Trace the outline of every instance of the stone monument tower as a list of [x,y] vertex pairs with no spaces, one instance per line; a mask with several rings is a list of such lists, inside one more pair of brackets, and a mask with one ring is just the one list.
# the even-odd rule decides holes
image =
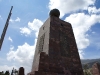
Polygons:
[[76,43],[73,31],[71,24],[60,19],[59,20],[60,13],[58,9],[54,9],[50,11],[50,16],[41,27],[39,31],[39,32],[36,48],[34,57],[32,65],[32,69],[30,73],[27,74],[29,75],[83,75],[83,72],[80,59]]

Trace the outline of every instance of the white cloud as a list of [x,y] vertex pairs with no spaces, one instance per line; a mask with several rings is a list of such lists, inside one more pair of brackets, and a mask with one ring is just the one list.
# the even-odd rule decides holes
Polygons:
[[0,19],[2,19],[1,15],[0,14]]
[[[66,17],[65,21],[70,22],[72,25],[76,40],[78,46],[79,52],[82,53],[81,49],[82,50],[88,47],[86,46],[89,46],[90,42],[88,38],[87,39],[87,34],[86,33],[89,29],[90,31],[91,25],[92,27],[95,23],[100,22],[100,15],[95,15],[97,14],[92,15],[94,14],[90,15],[87,15],[83,13],[77,13],[73,14],[69,15],[71,16]],[[81,58],[82,58],[84,57],[80,54]]]
[[15,21],[12,19],[8,20],[13,23]]
[[39,29],[43,24],[43,22],[42,21],[38,19],[34,19],[33,22],[28,22],[28,26],[31,30],[35,31],[36,38],[37,36],[38,38]]
[[[10,50],[8,54],[7,52],[7,60],[11,61],[12,60],[17,61],[15,62],[21,65],[18,67],[23,66],[25,69],[26,74],[27,73],[31,71],[31,69],[33,58],[34,53],[37,39],[35,39],[35,42],[34,46],[31,46],[27,43],[22,44],[24,45],[18,46],[18,47],[15,51],[13,47],[13,50]],[[12,49],[12,48],[11,47],[11,49]]]
[[95,6],[93,7],[88,7],[88,11],[91,15],[92,14],[100,13],[100,7],[98,10]]
[[16,22],[20,22],[20,18],[18,16],[15,20]]
[[[29,44],[25,43],[21,46],[18,46],[17,50],[14,50],[14,49],[13,45],[10,49],[9,53],[7,55],[7,60],[11,61],[12,60],[16,61],[21,65],[26,68],[25,69],[25,70],[27,73],[31,71],[31,69],[33,58],[34,53],[37,39],[35,39],[35,43],[34,46],[30,46]],[[19,29],[22,31],[19,31],[23,34],[27,35],[31,34],[32,31],[35,31],[36,38],[37,37],[39,30],[40,27],[42,26],[43,22],[37,19],[34,19],[33,22],[28,22],[28,27],[24,27]]]
[[9,36],[8,40],[12,42],[13,42],[12,38]]
[[35,31],[36,39],[38,37],[39,29],[36,33]]
[[[25,68],[25,72],[27,73],[31,71],[31,69],[33,58],[34,53],[37,39],[35,39],[35,43],[34,46],[30,46],[29,44],[25,43],[21,46],[17,46],[19,47],[15,50],[14,51],[14,46],[11,46],[9,53],[7,53],[7,60],[11,61],[12,60],[16,61],[17,62],[22,66]],[[32,23],[30,22],[28,23],[28,27],[24,27],[19,29],[22,31],[19,31],[23,34],[27,35],[31,34],[32,31],[35,31],[36,37],[38,35],[39,29],[42,24],[43,24],[42,21],[38,20],[39,19],[34,19]]]
[[[7,55],[7,59],[9,60],[13,59],[18,61],[19,62],[24,62],[21,60],[26,60],[28,57],[30,59],[32,53],[33,56],[34,52],[34,48],[35,50],[34,46],[30,46],[30,45],[26,43],[21,46],[18,46],[18,48],[15,52],[14,49],[10,51]],[[11,47],[11,49],[12,49],[12,48]]]
[[13,50],[14,48],[14,46],[12,44],[10,47],[10,50]]
[[35,31],[36,38],[38,35],[39,29],[43,24],[43,22],[42,21],[38,19],[34,19],[33,22],[28,22],[28,27],[26,27],[20,28],[21,32],[20,30],[21,33],[26,35],[26,36],[30,35],[32,31]]
[[10,22],[14,23],[15,22],[20,22],[20,18],[18,16],[15,20],[11,19],[10,18]]
[[[25,67],[25,71],[26,73],[30,72],[32,67],[31,68],[32,65],[33,57],[35,49],[37,39],[35,39],[35,43],[34,46],[30,46],[29,44],[25,43],[21,46],[18,46],[17,50],[14,50],[14,48],[12,46],[11,49],[7,55],[7,58],[10,62],[10,60],[14,60],[18,62],[18,63],[24,67]],[[22,31],[19,31],[23,34],[27,35],[31,34],[32,31],[35,31],[35,36],[37,37],[39,30],[40,27],[42,26],[43,22],[38,19],[34,19],[33,22],[28,22],[28,27],[24,27],[19,29]]]
[[81,59],[84,59],[84,56],[82,55],[85,55],[83,51],[81,50],[79,50],[79,54]]
[[67,13],[74,12],[80,10],[87,10],[88,6],[90,5],[94,5],[95,1],[96,0],[56,0],[58,1],[54,0],[50,0],[49,5],[49,9],[51,9],[56,8],[60,10],[60,15],[61,13],[60,17],[62,17]]
[[28,22],[28,26],[31,30],[38,31],[39,31],[39,29],[43,24],[43,22],[38,19],[34,19],[33,22]]
[[20,33],[25,34],[25,36],[30,35],[31,34],[31,30],[29,28],[25,27],[21,28],[20,29]]

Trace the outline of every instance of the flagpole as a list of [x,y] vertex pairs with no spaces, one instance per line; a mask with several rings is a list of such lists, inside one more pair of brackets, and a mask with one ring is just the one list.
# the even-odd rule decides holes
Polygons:
[[11,8],[11,9],[9,13],[8,17],[6,21],[5,26],[1,35],[0,42],[0,51],[4,40],[5,35],[8,27],[10,18],[12,13],[11,14],[13,7],[12,5]]

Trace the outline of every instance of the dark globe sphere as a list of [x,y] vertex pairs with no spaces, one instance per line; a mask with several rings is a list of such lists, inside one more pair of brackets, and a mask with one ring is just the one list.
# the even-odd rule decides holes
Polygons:
[[50,16],[54,16],[59,18],[60,14],[60,11],[57,9],[52,9],[49,14]]

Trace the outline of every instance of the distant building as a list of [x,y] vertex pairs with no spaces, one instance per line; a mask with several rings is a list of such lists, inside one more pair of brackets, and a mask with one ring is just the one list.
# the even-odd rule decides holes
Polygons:
[[52,11],[51,9],[50,16],[41,27],[39,31],[39,32],[36,48],[33,62],[32,69],[30,73],[27,74],[29,75],[83,75],[83,72],[81,63],[77,47],[73,31],[71,24],[60,19],[59,18],[60,14],[59,10],[55,9],[53,9]]
[[93,75],[100,75],[100,63],[97,62],[92,65],[92,70],[91,71]]
[[24,73],[24,69],[25,68],[21,67],[19,69],[18,75],[26,75]]

